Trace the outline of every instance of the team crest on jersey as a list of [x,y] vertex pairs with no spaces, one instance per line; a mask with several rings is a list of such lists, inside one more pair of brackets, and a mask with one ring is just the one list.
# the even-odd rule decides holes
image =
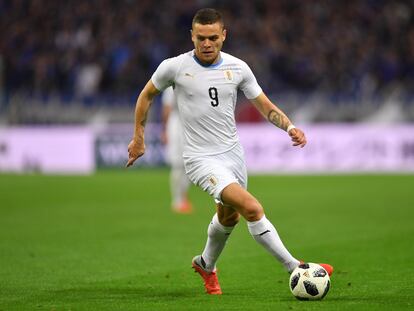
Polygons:
[[217,178],[213,175],[211,175],[208,179],[211,185],[212,184],[214,186],[215,186],[219,183],[218,182]]
[[224,77],[225,75],[226,80],[232,81],[233,79],[233,74],[231,70],[225,70],[224,73]]

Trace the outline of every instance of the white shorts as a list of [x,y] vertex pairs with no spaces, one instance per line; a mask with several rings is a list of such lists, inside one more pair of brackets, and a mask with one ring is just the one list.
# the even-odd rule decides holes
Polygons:
[[243,188],[247,189],[247,172],[245,164],[243,148],[239,145],[236,145],[233,149],[221,154],[215,155],[192,157],[184,157],[184,164],[187,176],[196,185],[200,187],[215,199],[216,203],[224,204],[221,200],[221,194],[224,188],[233,183],[239,183]]

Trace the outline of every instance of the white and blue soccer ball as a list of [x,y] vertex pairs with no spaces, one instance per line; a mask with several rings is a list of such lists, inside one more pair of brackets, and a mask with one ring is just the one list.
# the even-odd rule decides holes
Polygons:
[[319,300],[324,298],[328,292],[330,288],[330,278],[326,270],[321,266],[317,264],[313,263],[303,263],[293,270],[290,276],[289,283],[289,287],[292,293],[297,299],[302,300]]

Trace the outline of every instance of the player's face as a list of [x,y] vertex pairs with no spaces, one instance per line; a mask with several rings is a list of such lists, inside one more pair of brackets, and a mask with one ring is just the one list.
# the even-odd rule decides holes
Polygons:
[[223,45],[223,43],[226,37],[226,30],[224,29],[222,24],[217,22],[218,23],[204,25],[197,23],[194,24],[191,32],[192,38],[195,48],[195,53],[197,58],[203,63],[208,64],[212,64],[218,61],[219,53]]

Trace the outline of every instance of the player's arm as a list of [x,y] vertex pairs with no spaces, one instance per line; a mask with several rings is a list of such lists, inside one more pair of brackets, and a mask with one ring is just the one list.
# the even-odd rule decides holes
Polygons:
[[150,79],[141,92],[138,98],[136,103],[135,114],[135,120],[134,135],[131,141],[128,146],[129,158],[126,167],[132,166],[137,159],[143,155],[145,151],[144,132],[145,126],[147,121],[148,113],[150,107],[152,103],[154,97],[160,93],[151,80]]
[[270,122],[276,126],[288,132],[288,133],[292,140],[294,146],[299,146],[303,148],[306,144],[306,139],[305,135],[301,129],[294,127],[292,123],[283,111],[270,101],[268,97],[262,92],[259,96],[255,98],[250,100],[262,115]]

